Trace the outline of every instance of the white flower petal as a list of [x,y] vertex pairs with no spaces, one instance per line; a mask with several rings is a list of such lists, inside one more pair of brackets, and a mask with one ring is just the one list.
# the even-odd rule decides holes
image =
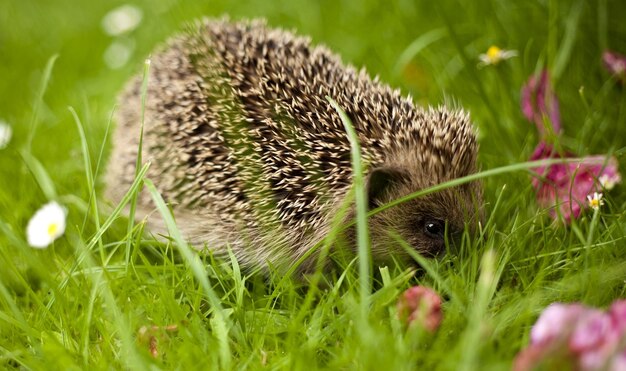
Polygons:
[[515,50],[502,50],[500,57],[500,58],[505,60],[508,59],[518,56],[518,52]]
[[479,57],[480,62],[484,65],[487,65],[491,64],[491,58],[486,54],[480,54]]
[[493,44],[487,51],[487,52],[479,55],[479,59],[480,61],[479,66],[495,65],[505,60],[509,59],[518,55],[517,50],[509,50],[501,49]]
[[612,176],[607,175],[609,174],[604,174],[599,177],[599,182],[604,189],[608,190],[612,190],[615,186],[617,184],[621,182],[621,177],[619,174],[615,174]]
[[111,36],[118,36],[133,30],[140,24],[143,16],[141,9],[133,5],[125,4],[108,12],[102,20],[102,27],[107,34]]
[[66,216],[67,212],[65,208],[60,205],[56,202],[52,201],[40,208],[33,216],[30,220],[27,226],[26,232],[29,245],[35,248],[45,248],[64,233],[66,225]]
[[12,129],[10,125],[9,125],[5,122],[1,120],[0,121],[0,149],[2,149],[6,148],[11,139],[12,135]]

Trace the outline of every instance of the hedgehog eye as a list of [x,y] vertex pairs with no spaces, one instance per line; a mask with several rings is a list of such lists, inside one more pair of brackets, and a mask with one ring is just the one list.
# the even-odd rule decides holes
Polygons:
[[443,239],[445,232],[445,224],[442,220],[434,219],[427,219],[424,223],[424,230],[425,234],[431,238],[436,239]]

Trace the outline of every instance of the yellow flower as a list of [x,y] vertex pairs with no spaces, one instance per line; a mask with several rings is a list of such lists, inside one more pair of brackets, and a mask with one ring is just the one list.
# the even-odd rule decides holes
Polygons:
[[480,61],[479,66],[495,65],[504,60],[510,59],[511,58],[517,56],[517,51],[513,50],[507,50],[501,49],[495,45],[488,48],[486,53],[478,55],[481,62]]
[[591,195],[587,195],[588,203],[591,208],[595,210],[597,210],[605,203],[602,199],[603,195],[602,193],[594,192],[593,196]]
[[36,248],[45,248],[64,233],[66,224],[66,216],[67,212],[65,208],[53,201],[45,205],[37,211],[29,221],[26,232],[29,245]]

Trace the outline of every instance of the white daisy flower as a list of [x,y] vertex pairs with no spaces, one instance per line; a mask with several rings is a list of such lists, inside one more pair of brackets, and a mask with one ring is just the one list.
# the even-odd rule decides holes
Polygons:
[[12,129],[10,125],[9,125],[5,122],[0,120],[0,149],[2,149],[6,148],[11,139],[12,135]]
[[102,27],[107,34],[111,36],[118,36],[129,32],[135,29],[141,22],[143,15],[141,9],[133,5],[125,4],[108,12],[102,19]]
[[616,184],[621,182],[621,178],[619,174],[613,174],[612,176],[607,174],[604,174],[599,177],[599,182],[604,189],[609,190],[613,189],[614,188]]
[[480,61],[479,66],[495,65],[504,60],[512,58],[518,55],[517,51],[513,50],[507,50],[501,49],[496,46],[491,46],[486,53],[478,55],[481,62]]
[[67,210],[56,202],[52,201],[40,208],[29,221],[26,232],[29,245],[35,248],[45,248],[64,233],[66,225],[66,218]]
[[603,195],[602,193],[594,192],[593,196],[591,195],[587,195],[588,204],[592,209],[597,210],[601,207],[600,206],[604,205],[604,201],[602,199]]

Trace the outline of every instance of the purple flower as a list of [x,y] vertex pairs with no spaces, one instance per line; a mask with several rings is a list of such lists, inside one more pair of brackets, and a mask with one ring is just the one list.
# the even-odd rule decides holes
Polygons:
[[408,325],[415,324],[422,327],[430,332],[434,332],[439,326],[442,320],[441,299],[432,289],[422,286],[415,286],[406,290],[400,297],[397,304],[397,310],[399,318]]
[[572,327],[578,317],[586,310],[584,306],[577,304],[570,305],[559,303],[553,303],[546,308],[541,315],[531,330],[531,344],[540,346],[549,344],[555,341],[562,341],[563,333],[563,329]]
[[[604,188],[608,190],[621,180],[616,159],[603,156],[588,156],[577,162],[566,162],[562,164],[555,164],[548,166],[542,166],[531,169],[535,176],[532,181],[533,186],[536,190],[538,203],[543,207],[550,207],[550,214],[554,219],[558,219],[560,214],[566,222],[578,217],[583,209],[589,206],[587,196],[600,191]],[[559,153],[552,147],[544,142],[540,142],[530,160],[569,158],[575,157],[570,152]]]
[[541,315],[531,330],[531,340],[529,346],[518,353],[514,363],[514,370],[518,371],[531,370],[541,366],[546,366],[573,369],[585,371],[600,370],[623,370],[626,365],[626,300],[620,300],[613,303],[609,311],[603,311],[578,304],[568,304],[554,303],[547,307]]
[[626,56],[612,51],[606,50],[602,56],[605,68],[623,84],[626,80]]
[[572,353],[578,356],[578,362],[581,368],[585,370],[595,370],[602,369],[615,352],[619,342],[620,334],[612,325],[611,317],[606,313],[598,310],[588,309],[579,319],[569,340],[569,348]]
[[[567,222],[579,217],[582,211],[589,206],[588,197],[596,192],[612,189],[621,180],[616,159],[603,156],[589,156],[584,158],[579,162],[568,162],[546,166],[542,166],[531,169],[535,176],[531,182],[537,193],[537,199],[540,206],[550,208],[550,215],[555,219],[562,217]],[[538,76],[531,76],[522,89],[522,95],[521,108],[526,118],[535,123],[541,136],[541,140],[531,157],[531,161],[546,159],[572,158],[577,156],[568,152],[559,152],[551,145],[546,142],[547,135],[544,120],[548,117],[553,133],[560,134],[561,126],[558,100],[549,81],[549,73],[545,70]]]
[[521,105],[523,113],[528,120],[535,123],[540,133],[543,135],[546,129],[544,121],[547,117],[554,132],[558,134],[561,129],[559,105],[558,99],[550,83],[549,75],[547,70],[543,70],[539,76],[531,76],[523,87],[521,93]]

